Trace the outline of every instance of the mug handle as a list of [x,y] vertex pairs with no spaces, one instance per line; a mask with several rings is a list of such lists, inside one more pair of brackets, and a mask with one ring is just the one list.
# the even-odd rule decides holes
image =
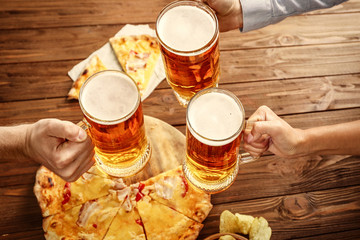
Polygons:
[[[243,164],[255,161],[259,159],[261,157],[253,157],[250,153],[246,152],[242,153],[239,153],[239,164]],[[244,132],[247,131],[249,131],[249,133],[252,129],[254,124],[254,122],[250,121],[245,121],[245,125]]]
[[84,117],[80,122],[77,123],[77,125],[87,132],[89,134],[88,130],[91,126]]

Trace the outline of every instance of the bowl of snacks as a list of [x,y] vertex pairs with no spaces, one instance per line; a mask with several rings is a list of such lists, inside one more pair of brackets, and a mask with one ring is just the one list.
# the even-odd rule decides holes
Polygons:
[[237,213],[233,214],[231,211],[226,210],[221,213],[220,218],[219,233],[210,236],[204,239],[207,240],[213,240],[217,239],[222,240],[254,240],[258,239],[265,240],[270,240],[271,235],[272,231],[266,219],[262,217],[254,217],[250,215],[241,214]]
[[218,233],[211,235],[204,239],[205,240],[248,240],[248,239],[240,235],[232,233]]

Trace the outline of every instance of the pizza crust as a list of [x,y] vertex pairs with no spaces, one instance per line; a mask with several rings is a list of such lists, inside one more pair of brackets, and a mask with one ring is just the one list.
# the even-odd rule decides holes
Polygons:
[[89,61],[86,65],[83,71],[77,79],[73,84],[69,92],[68,93],[68,99],[79,99],[79,95],[81,87],[86,80],[92,75],[96,73],[107,69],[100,59],[97,55],[94,55]]

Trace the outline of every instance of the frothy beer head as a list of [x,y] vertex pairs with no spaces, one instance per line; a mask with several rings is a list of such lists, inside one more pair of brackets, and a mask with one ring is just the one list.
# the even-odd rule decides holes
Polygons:
[[[166,9],[159,15],[156,26],[158,37],[164,44],[172,49],[179,51],[195,51],[202,48],[211,41],[216,34],[217,22],[215,14],[210,15],[210,13],[199,7],[190,5],[178,5],[166,10]],[[200,4],[196,2],[192,4]]]
[[[137,108],[140,102],[140,96],[136,84],[130,77],[123,73],[116,71],[104,71],[94,75],[87,80],[83,86],[80,93],[80,104],[84,112],[91,119],[99,123],[104,124],[110,121],[115,121],[122,122],[129,118]],[[112,125],[115,122],[111,122]]]
[[235,139],[241,133],[244,122],[244,112],[241,103],[237,100],[235,96],[231,96],[228,92],[217,90],[207,89],[208,92],[194,97],[189,104],[187,112],[187,122],[189,130],[196,139],[205,144],[212,146],[221,146],[229,143]]

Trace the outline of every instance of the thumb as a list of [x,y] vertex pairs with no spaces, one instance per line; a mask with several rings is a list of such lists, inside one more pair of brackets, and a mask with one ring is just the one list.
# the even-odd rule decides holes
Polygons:
[[49,124],[49,135],[59,138],[63,138],[73,142],[82,142],[86,140],[87,136],[86,132],[80,127],[68,121],[53,120],[53,124]]
[[257,121],[259,122],[255,122],[251,131],[252,136],[251,141],[252,142],[256,142],[262,135],[266,134],[270,136],[270,137],[273,136],[275,130],[274,129],[274,123],[271,121]]

